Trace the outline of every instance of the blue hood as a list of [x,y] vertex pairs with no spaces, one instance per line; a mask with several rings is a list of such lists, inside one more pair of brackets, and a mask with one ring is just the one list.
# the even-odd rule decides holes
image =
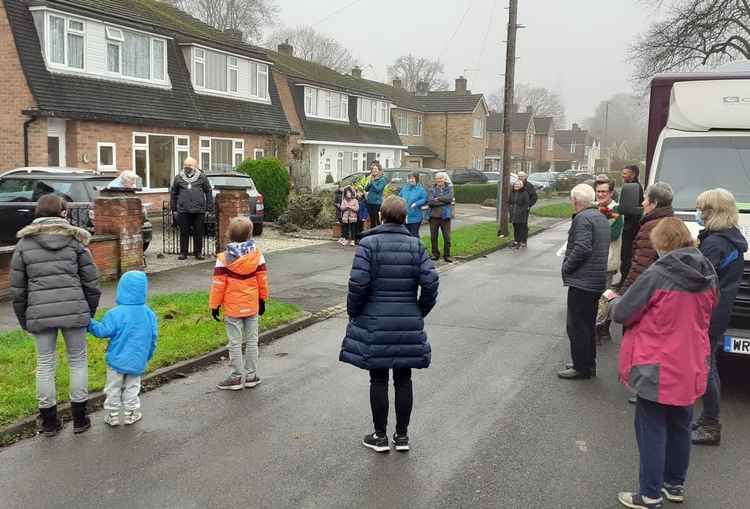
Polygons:
[[716,232],[717,235],[719,235],[735,246],[735,247],[741,254],[746,252],[748,249],[748,245],[747,241],[737,227],[733,227],[726,230]]
[[116,301],[117,305],[141,305],[145,304],[148,290],[148,280],[146,274],[140,271],[129,271],[122,276],[117,286]]

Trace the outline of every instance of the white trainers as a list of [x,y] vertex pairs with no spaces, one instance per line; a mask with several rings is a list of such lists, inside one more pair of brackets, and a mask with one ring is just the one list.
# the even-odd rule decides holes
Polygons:
[[253,377],[247,377],[244,383],[244,387],[249,388],[253,388],[260,384],[262,380],[256,375],[251,376]]
[[340,239],[339,237],[338,243],[342,245],[346,245],[347,241],[342,236]]
[[110,412],[105,416],[104,421],[107,424],[114,427],[115,426],[119,426],[121,422],[120,413],[118,412]]
[[356,244],[354,240],[350,240],[352,241],[349,241],[349,245],[351,246],[355,246]]
[[129,412],[125,412],[124,421],[124,425],[131,425],[137,422],[142,419],[142,413],[138,410],[134,410]]

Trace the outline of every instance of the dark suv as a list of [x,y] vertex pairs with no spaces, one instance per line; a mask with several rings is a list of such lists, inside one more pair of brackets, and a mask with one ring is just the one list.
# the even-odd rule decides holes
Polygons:
[[488,181],[488,176],[483,172],[475,169],[468,168],[454,169],[446,170],[451,180],[452,184],[458,185],[463,184],[486,184]]
[[[40,197],[46,194],[55,194],[62,197],[68,204],[68,218],[71,223],[93,232],[94,228],[94,202],[100,191],[108,186],[115,177],[90,171],[67,168],[23,168],[10,171],[0,175],[0,215],[3,219],[0,223],[0,244],[11,245],[17,243],[16,235],[18,231],[32,222],[36,205]],[[143,245],[144,251],[148,248],[152,235],[152,227],[144,206],[143,213]]]

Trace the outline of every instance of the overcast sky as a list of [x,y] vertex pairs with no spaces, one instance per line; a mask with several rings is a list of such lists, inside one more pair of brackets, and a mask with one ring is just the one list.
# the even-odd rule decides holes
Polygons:
[[[451,83],[460,74],[466,74],[471,91],[489,94],[498,89],[504,71],[505,37],[508,0],[360,0],[347,7],[354,0],[276,0],[281,8],[280,21],[286,26],[309,25],[335,38],[348,47],[365,68],[365,76],[385,82],[387,66],[401,54],[411,54],[439,59],[445,64],[445,78]],[[519,0],[519,23],[528,27],[519,31],[517,81],[547,87],[556,91],[564,97],[568,122],[581,121],[590,116],[599,102],[616,93],[633,91],[629,78],[631,69],[624,53],[634,37],[647,26],[649,13],[635,0]]]

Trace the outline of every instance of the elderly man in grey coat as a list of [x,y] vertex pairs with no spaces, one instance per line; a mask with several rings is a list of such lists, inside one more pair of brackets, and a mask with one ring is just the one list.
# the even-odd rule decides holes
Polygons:
[[557,373],[559,377],[565,379],[588,379],[596,374],[596,349],[595,326],[598,300],[606,288],[607,263],[611,236],[608,220],[598,210],[595,205],[595,191],[590,185],[581,184],[574,187],[571,192],[571,201],[575,211],[569,232],[566,252],[562,267],[563,284],[568,287],[567,308],[567,332],[571,345],[572,362],[563,370]]

